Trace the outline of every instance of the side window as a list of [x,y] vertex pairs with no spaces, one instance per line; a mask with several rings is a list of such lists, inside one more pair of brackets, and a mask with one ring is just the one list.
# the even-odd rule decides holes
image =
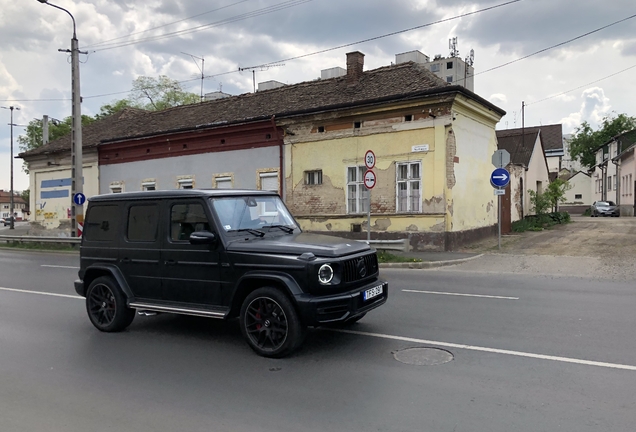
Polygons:
[[86,220],[83,234],[86,240],[91,241],[116,241],[119,225],[119,210],[117,205],[95,205],[91,207]]
[[127,234],[127,239],[132,242],[154,242],[157,238],[157,230],[158,226],[159,210],[157,205],[134,205],[130,207],[128,215]]
[[210,231],[210,225],[202,205],[198,203],[188,203],[184,204],[176,204],[171,207],[170,234],[170,238],[174,241],[187,241],[191,233],[198,231]]

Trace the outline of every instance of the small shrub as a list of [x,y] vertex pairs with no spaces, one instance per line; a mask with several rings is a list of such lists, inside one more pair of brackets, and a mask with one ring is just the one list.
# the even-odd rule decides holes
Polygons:
[[581,215],[590,217],[591,215],[591,208],[588,207],[583,213],[583,214]]
[[388,252],[384,250],[378,250],[377,253],[379,263],[394,263],[417,262],[421,262],[422,260],[417,258],[407,257],[399,255],[395,255]]

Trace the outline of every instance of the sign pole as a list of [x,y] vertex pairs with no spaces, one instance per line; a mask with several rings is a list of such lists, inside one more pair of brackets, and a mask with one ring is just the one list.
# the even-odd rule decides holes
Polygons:
[[371,230],[370,226],[371,216],[370,208],[371,202],[371,189],[368,189],[368,203],[367,222],[367,242],[370,243],[371,235],[370,236]]
[[364,184],[367,190],[368,194],[367,224],[367,243],[370,244],[371,236],[371,191],[374,186],[376,182],[376,178],[375,173],[371,170],[375,167],[376,158],[374,153],[372,150],[368,150],[365,154],[365,165],[367,169],[364,175]]
[[501,250],[501,224],[502,212],[501,208],[502,206],[501,195],[498,195],[498,249]]

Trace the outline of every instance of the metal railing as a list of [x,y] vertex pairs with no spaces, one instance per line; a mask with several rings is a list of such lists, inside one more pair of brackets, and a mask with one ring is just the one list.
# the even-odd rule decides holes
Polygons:
[[357,240],[357,241],[366,243],[378,250],[392,250],[406,252],[410,252],[410,244],[409,239],[405,239],[391,240],[369,240],[371,241],[363,240]]
[[59,237],[37,236],[28,236],[6,235],[0,235],[0,243],[39,243],[58,244],[62,244],[79,245],[81,242],[81,238],[73,237]]

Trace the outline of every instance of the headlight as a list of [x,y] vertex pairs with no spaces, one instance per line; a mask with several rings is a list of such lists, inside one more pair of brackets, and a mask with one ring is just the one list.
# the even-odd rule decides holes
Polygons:
[[333,278],[334,274],[334,272],[332,268],[329,264],[323,264],[320,268],[318,272],[318,276],[319,282],[323,284],[327,284],[331,282]]

